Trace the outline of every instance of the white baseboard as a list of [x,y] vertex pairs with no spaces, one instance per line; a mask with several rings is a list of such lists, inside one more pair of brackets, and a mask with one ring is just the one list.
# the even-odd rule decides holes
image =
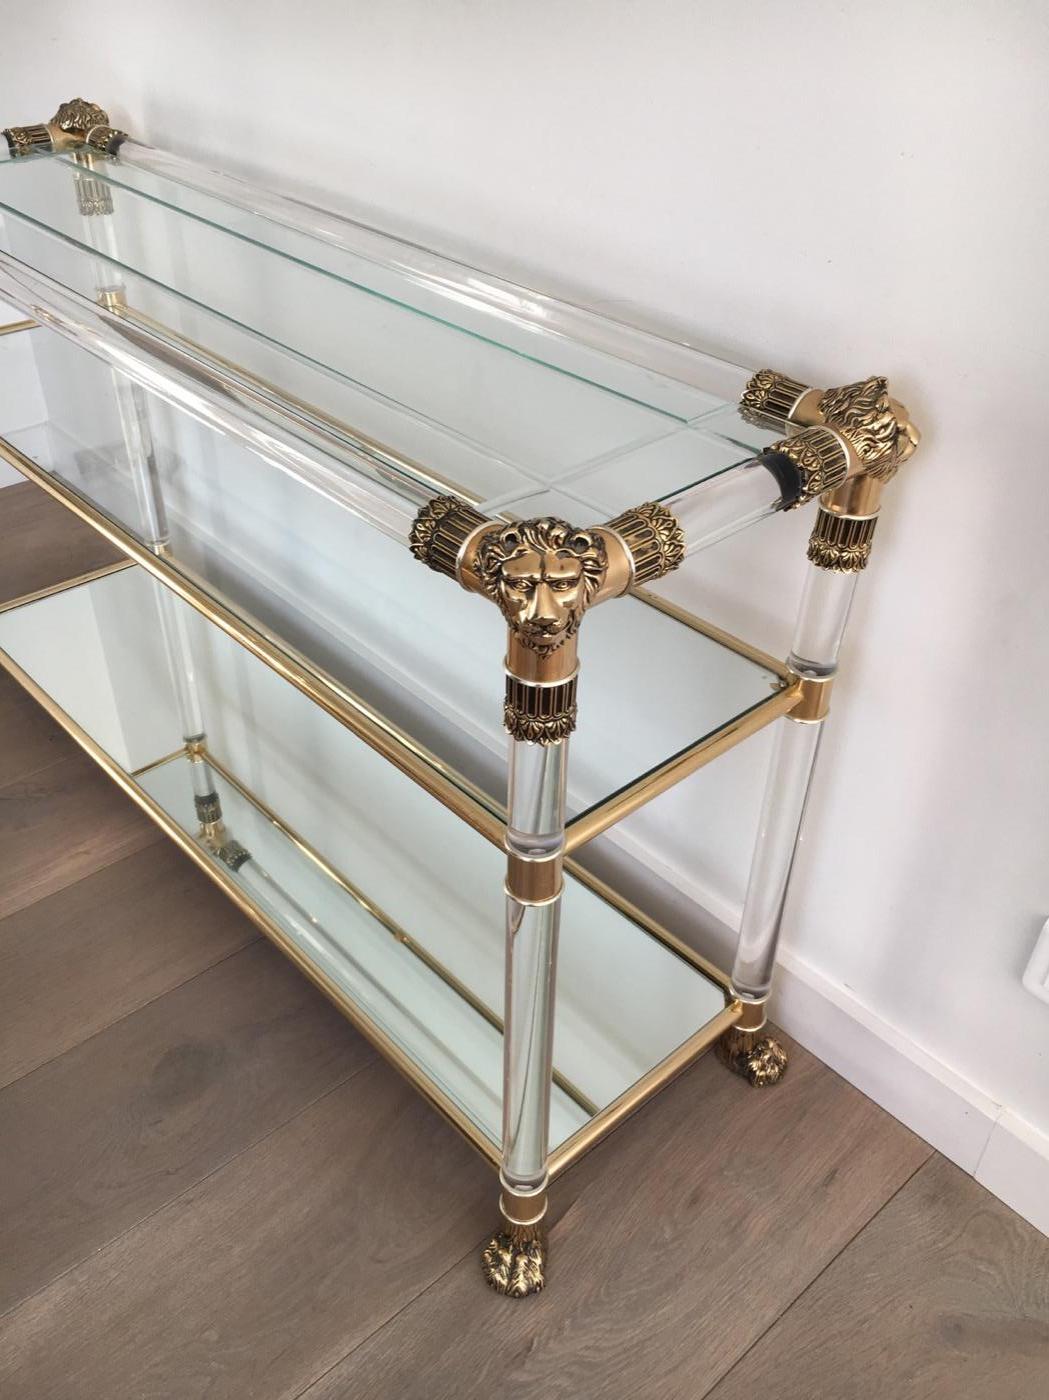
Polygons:
[[863,1005],[844,988],[827,980],[800,956],[784,950],[778,966],[772,1014],[777,1023],[807,1049],[970,1175],[1041,1231],[1049,1236],[1049,1138],[976,1088]]

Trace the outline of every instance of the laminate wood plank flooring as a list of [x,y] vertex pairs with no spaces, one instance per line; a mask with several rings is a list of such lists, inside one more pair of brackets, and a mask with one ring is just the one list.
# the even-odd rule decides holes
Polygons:
[[[1049,1243],[811,1056],[795,1048],[789,1075],[778,1088],[754,1092],[707,1057],[555,1184],[549,1289],[537,1298],[511,1303],[484,1287],[477,1252],[496,1215],[491,1171],[344,1022],[33,704],[0,684],[0,1083],[0,1395],[37,1400],[301,1400],[521,1397],[584,1400],[738,1400],[758,1394],[801,1400],[1040,1400],[1049,1393]],[[24,548],[12,565],[10,523],[45,520],[53,546],[65,525],[23,487],[0,489],[0,589],[17,596],[105,561],[53,547],[50,565]]]
[[255,940],[259,935],[234,907],[171,843],[161,842],[110,865],[0,921],[0,1087],[17,1079]]
[[788,1400],[1041,1400],[1049,1394],[1049,1240],[938,1153],[925,1165],[713,1392],[710,1400],[750,1400],[758,1394]]
[[120,551],[35,484],[28,482],[0,488],[0,604],[102,567],[121,559]]
[[518,1397],[702,1397],[783,1311],[785,1302],[806,1287],[928,1157],[931,1149],[808,1054],[793,1046],[790,1073],[774,1092],[755,1092],[709,1056],[641,1112],[553,1189],[561,1216],[551,1233],[550,1288],[518,1307],[487,1291],[475,1254],[465,1260],[306,1394],[309,1400],[367,1394],[370,1400],[454,1400],[469,1377],[473,1394]]
[[374,1052],[273,947],[257,941],[0,1092],[0,1172],[7,1206],[4,1248],[9,1257],[0,1285],[1,1312],[162,1206],[373,1060]]
[[107,865],[165,839],[160,831],[86,755],[75,749],[56,762],[0,789],[0,919],[79,881]]
[[474,1246],[493,1193],[490,1170],[391,1069],[377,1063],[331,1093],[267,1139],[7,1315],[0,1339],[0,1394],[44,1400],[129,1400],[134,1397],[222,1400],[294,1395],[356,1343],[381,1326]]
[[49,765],[76,749],[74,743],[53,722],[47,714],[6,671],[0,670],[0,789]]

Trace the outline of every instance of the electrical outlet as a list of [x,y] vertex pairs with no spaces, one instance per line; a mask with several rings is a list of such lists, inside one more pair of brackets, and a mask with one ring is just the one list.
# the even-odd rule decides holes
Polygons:
[[1028,965],[1023,975],[1023,986],[1040,999],[1049,1003],[1049,919],[1043,927]]

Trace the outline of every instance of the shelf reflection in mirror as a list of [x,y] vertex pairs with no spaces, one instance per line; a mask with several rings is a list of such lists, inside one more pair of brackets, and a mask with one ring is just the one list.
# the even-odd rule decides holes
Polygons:
[[[157,620],[158,583],[136,567],[0,612],[0,649],[194,841],[202,837],[192,770],[213,755],[207,771],[221,811],[223,841],[212,830],[205,846],[331,987],[350,1015],[381,1030],[493,1145],[499,1141],[501,1116],[502,896],[503,856],[493,847],[269,669],[183,604],[185,633],[196,671],[207,739],[195,759],[186,754],[170,676],[171,663]],[[724,1010],[723,988],[579,880],[568,877],[562,926],[550,1143],[557,1147]]]

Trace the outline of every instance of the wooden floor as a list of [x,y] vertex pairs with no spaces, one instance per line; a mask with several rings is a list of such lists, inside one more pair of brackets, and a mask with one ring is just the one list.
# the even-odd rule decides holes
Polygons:
[[[6,676],[0,686],[0,1390],[5,1400],[343,1400],[463,1400],[470,1397],[689,1400],[1044,1400],[1049,1394],[1049,1242],[800,1048],[781,1087],[755,1092],[707,1057],[557,1184],[550,1286],[542,1296],[515,1304],[485,1289],[477,1249],[495,1214],[492,1174]],[[0,594],[14,596],[104,563],[109,552],[31,485],[0,489]]]

